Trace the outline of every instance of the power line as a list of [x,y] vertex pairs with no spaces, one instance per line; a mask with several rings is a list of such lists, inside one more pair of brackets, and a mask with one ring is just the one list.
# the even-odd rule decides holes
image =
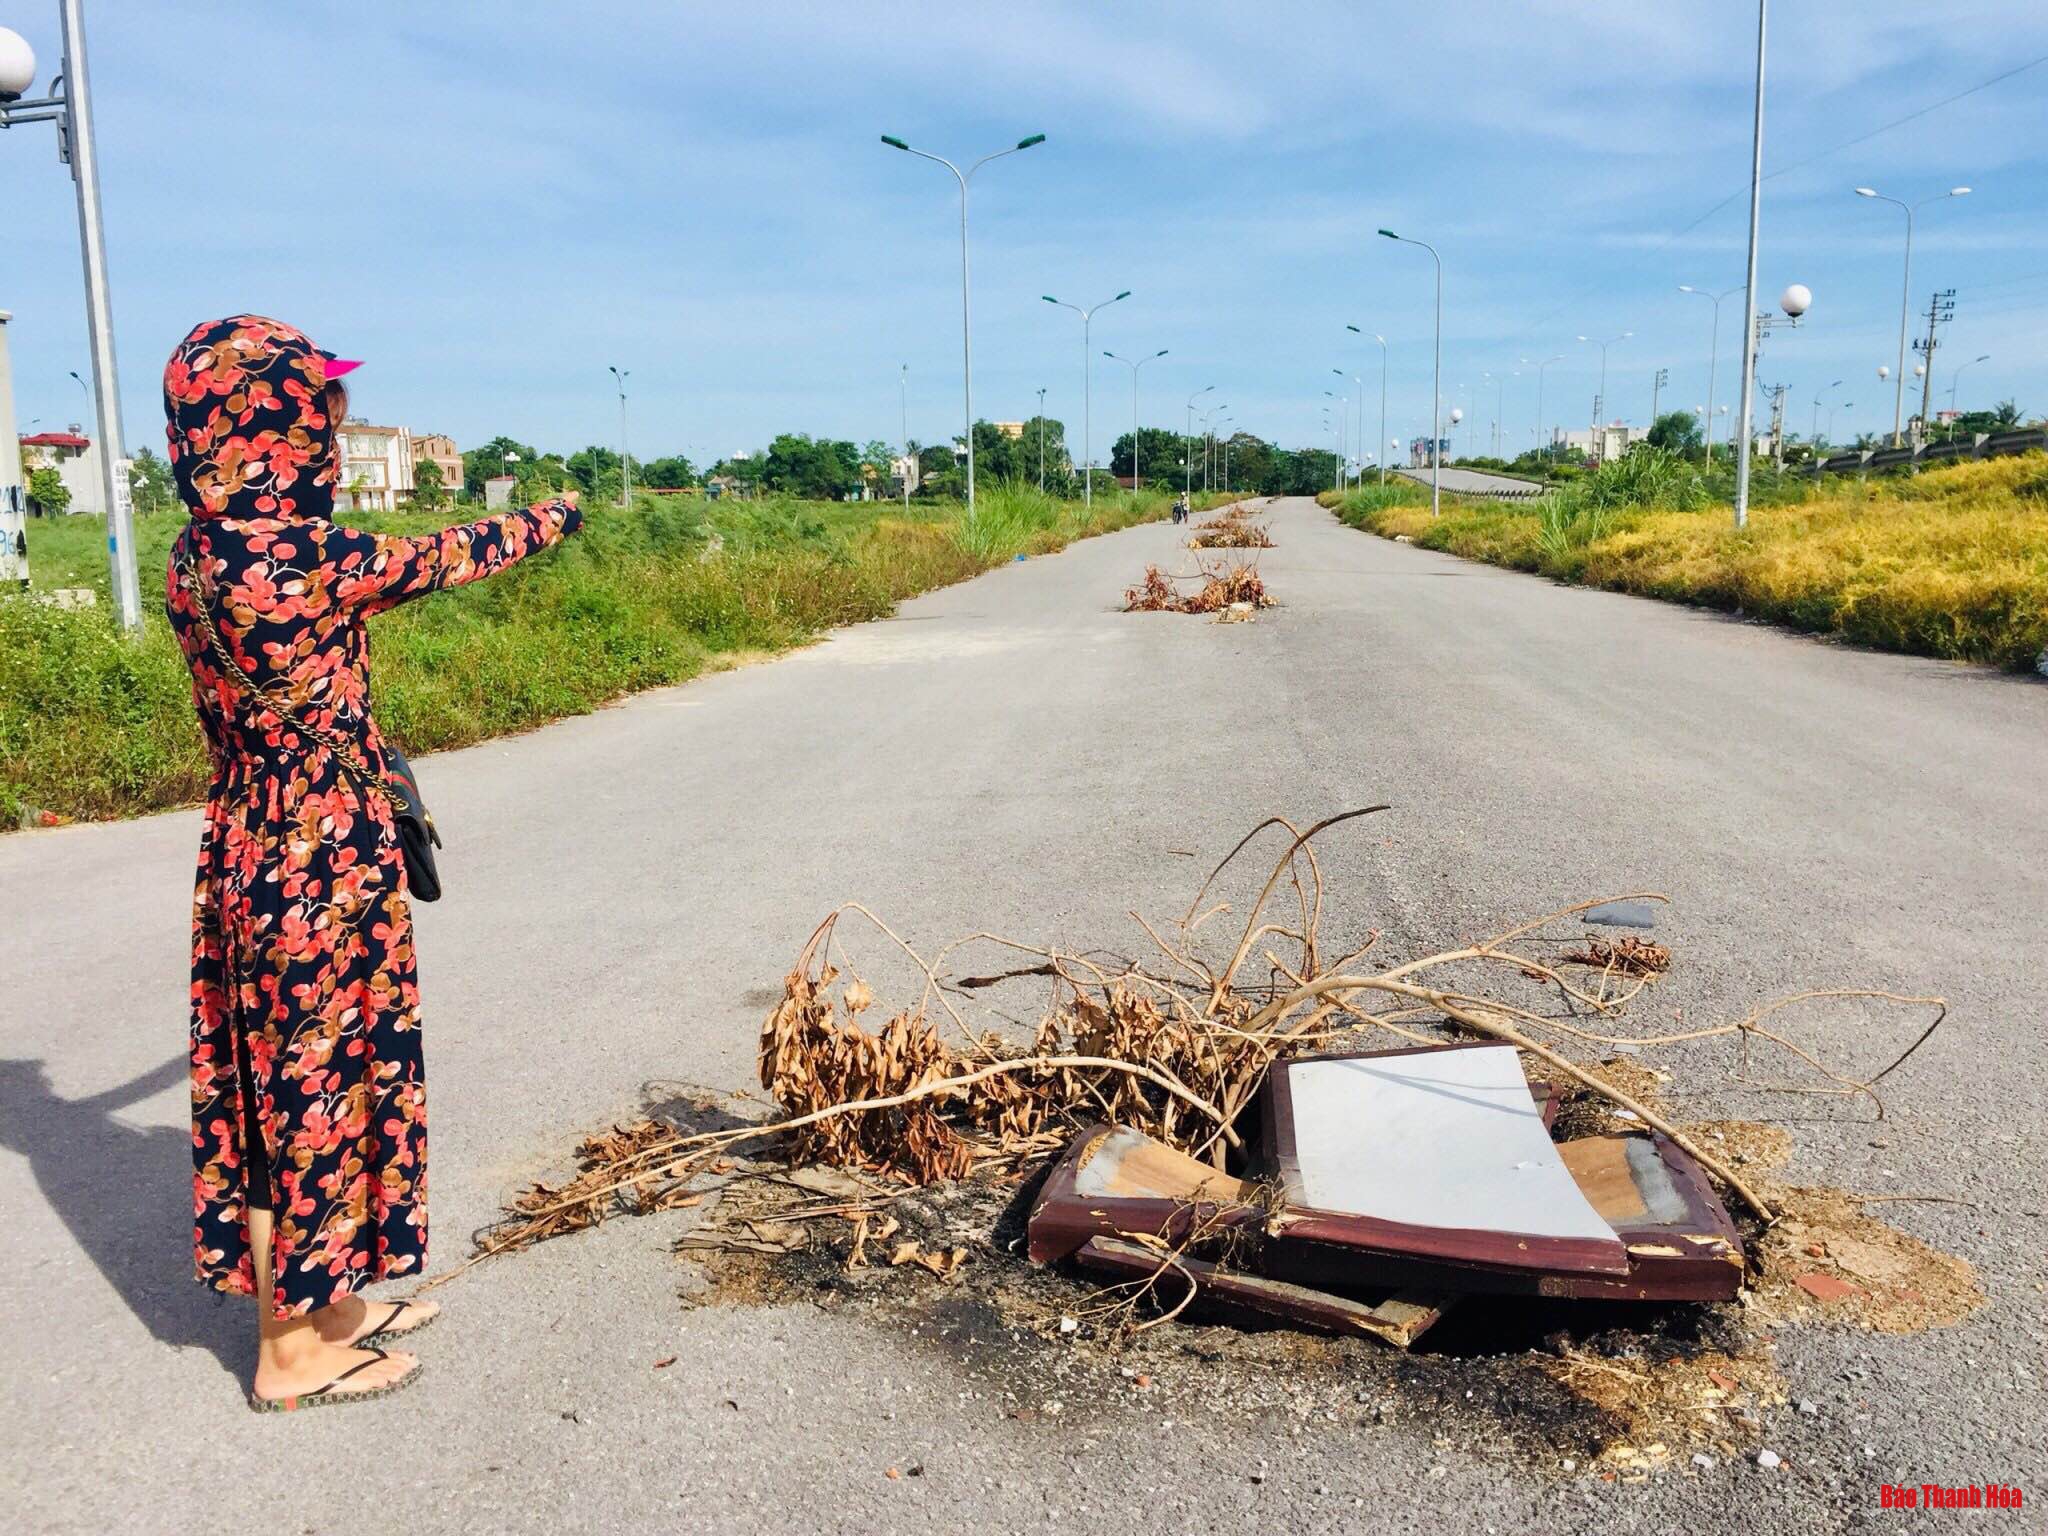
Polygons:
[[[2048,55],[2042,55],[1988,78],[1960,91],[1766,174],[1762,179],[1769,181],[1806,167],[1850,147],[1867,141],[2048,62]],[[1654,255],[1707,221],[1747,193],[1747,187],[1732,192],[1703,213],[1650,247],[1646,255]],[[1517,336],[1519,341],[1600,286],[1596,280],[1580,289]]]

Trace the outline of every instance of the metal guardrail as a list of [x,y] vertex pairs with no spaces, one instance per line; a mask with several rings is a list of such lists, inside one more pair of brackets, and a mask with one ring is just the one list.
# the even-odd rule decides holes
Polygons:
[[1970,438],[1930,442],[1919,446],[1852,451],[1821,459],[1812,466],[1815,476],[1832,473],[1858,473],[2001,456],[2048,449],[2048,427],[2034,427],[1995,434],[1973,434]]

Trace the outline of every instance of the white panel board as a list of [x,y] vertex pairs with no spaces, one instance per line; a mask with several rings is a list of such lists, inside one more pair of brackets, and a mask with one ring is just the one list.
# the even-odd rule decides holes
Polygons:
[[1317,1210],[1421,1226],[1611,1242],[1621,1256],[1620,1239],[1590,1205],[1557,1154],[1512,1047],[1503,1045],[1353,1059],[1307,1060],[1287,1065],[1301,1187],[1287,1191],[1290,1200]]

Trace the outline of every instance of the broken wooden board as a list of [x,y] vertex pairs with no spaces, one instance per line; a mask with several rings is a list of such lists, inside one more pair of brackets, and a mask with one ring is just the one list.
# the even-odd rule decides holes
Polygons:
[[1080,1266],[1127,1280],[1154,1280],[1162,1306],[1170,1308],[1183,1299],[1191,1282],[1196,1290],[1195,1306],[1226,1315],[1236,1321],[1304,1327],[1340,1335],[1367,1335],[1406,1350],[1454,1304],[1456,1297],[1397,1295],[1373,1304],[1287,1282],[1228,1269],[1206,1261],[1176,1255],[1171,1259],[1151,1248],[1119,1238],[1098,1236],[1090,1238],[1074,1255]]
[[1049,1263],[1073,1254],[1092,1236],[1136,1231],[1175,1242],[1204,1223],[1255,1224],[1260,1217],[1239,1180],[1128,1127],[1103,1124],[1080,1131],[1049,1174],[1029,1216],[1027,1253],[1034,1262]]

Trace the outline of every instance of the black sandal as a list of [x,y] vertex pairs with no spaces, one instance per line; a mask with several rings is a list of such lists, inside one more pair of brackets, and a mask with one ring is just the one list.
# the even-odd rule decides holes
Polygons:
[[374,1340],[380,1337],[389,1340],[418,1332],[430,1326],[441,1314],[437,1311],[430,1313],[420,1321],[401,1327],[392,1326],[409,1306],[414,1305],[409,1301],[400,1301],[391,1304],[391,1311],[384,1322],[356,1340],[350,1347],[357,1348],[371,1347]]
[[354,1375],[388,1358],[387,1351],[372,1348],[372,1358],[354,1365],[312,1392],[275,1399],[261,1397],[252,1389],[247,1397],[251,1408],[259,1412],[290,1412],[305,1408],[373,1399],[389,1395],[410,1384],[420,1374],[421,1362],[416,1361],[412,1368],[396,1380],[383,1386],[357,1391],[337,1393],[334,1389]]

